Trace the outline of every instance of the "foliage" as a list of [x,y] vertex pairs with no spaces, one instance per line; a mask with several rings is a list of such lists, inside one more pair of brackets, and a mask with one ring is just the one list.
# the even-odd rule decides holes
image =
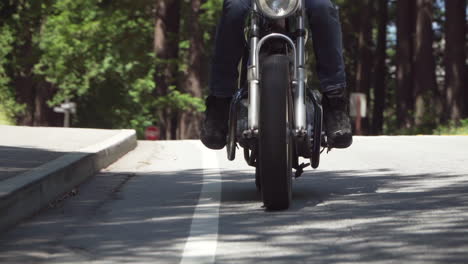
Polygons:
[[213,29],[212,33],[211,31],[206,31],[204,35],[204,39],[207,44],[212,44],[214,34],[214,26],[218,21],[219,20],[222,8],[222,0],[207,0],[202,4],[201,8],[203,12],[200,18],[200,23],[203,28],[209,28]]
[[49,103],[54,106],[69,98],[78,102],[78,114],[75,124],[83,127],[117,128],[132,126],[141,132],[147,126],[156,122],[155,111],[160,108],[167,107],[166,101],[171,102],[176,108],[183,109],[188,108],[192,104],[199,109],[197,100],[181,93],[172,93],[165,98],[153,98],[153,92],[156,87],[153,78],[156,61],[152,52],[153,34],[152,1],[146,0],[133,1],[71,0],[63,0],[54,2],[51,14],[44,25],[39,46],[43,53],[39,62],[35,67],[36,73],[45,76],[47,81],[59,87],[59,91]]
[[[167,112],[177,117],[181,112],[204,112],[204,104],[201,98],[196,98],[184,92],[184,76],[189,68],[188,53],[191,46],[188,23],[199,23],[203,31],[203,62],[202,77],[207,80],[209,74],[210,60],[217,23],[220,18],[223,0],[203,0],[197,21],[188,18],[192,1],[181,0],[179,46],[179,56],[169,61],[178,65],[177,79],[166,94],[159,92],[161,88],[154,80],[156,67],[162,62],[154,54],[155,0],[2,0],[0,4],[0,113],[8,120],[14,120],[28,111],[36,111],[34,106],[21,104],[18,98],[22,88],[16,84],[18,80],[27,77],[32,83],[29,88],[36,93],[40,93],[40,87],[46,84],[54,87],[54,93],[48,103],[51,108],[67,99],[77,102],[78,112],[73,121],[73,126],[107,128],[120,128],[129,127],[137,129],[140,136],[146,126],[162,122],[161,112]],[[396,51],[396,1],[389,0],[389,12],[386,68],[387,72],[384,134],[445,133],[458,133],[464,129],[466,123],[459,128],[451,124],[439,126],[436,112],[426,112],[424,126],[399,129],[396,118],[397,95],[396,68],[398,55]],[[368,23],[372,26],[372,42],[368,46],[374,52],[377,45],[377,30],[376,1],[368,1],[369,5],[364,5],[362,1],[334,0],[335,5],[339,6],[343,30],[344,52],[349,90],[354,92],[359,54],[359,33],[363,8],[370,8]],[[434,26],[435,34],[434,43],[439,87],[444,88],[444,26],[445,12],[442,0],[436,0]],[[314,73],[309,71],[309,85],[316,89],[319,85]],[[309,69],[314,70],[317,64],[311,51],[308,62]],[[374,86],[367,91],[370,100],[369,109],[373,110]],[[433,100],[429,91],[425,99],[428,104]],[[314,42],[308,41],[308,50],[312,51]],[[203,89],[207,88],[206,81],[202,80]],[[367,63],[374,64],[373,57]],[[364,127],[370,123],[364,120]]]
[[9,118],[7,117],[2,109],[0,109],[0,125],[11,125],[13,124]]
[[442,125],[433,130],[433,134],[440,135],[468,135],[468,119],[463,119],[465,120],[461,120],[458,124],[452,121],[447,125]]
[[10,85],[11,80],[7,73],[5,66],[8,62],[7,56],[12,50],[12,45],[14,38],[12,31],[7,25],[0,26],[0,97],[1,115],[2,123],[10,123],[14,116],[22,111],[25,107],[16,103],[14,95],[14,91]]
[[[151,32],[151,24],[148,17],[142,16],[140,11],[134,10],[127,12],[123,10],[114,10],[114,12],[108,12],[98,7],[103,1],[91,0],[76,1],[68,0],[54,2],[53,15],[49,16],[43,28],[43,33],[39,44],[43,54],[39,63],[35,67],[37,73],[45,75],[48,81],[60,87],[60,91],[55,97],[51,104],[57,104],[67,98],[85,96],[89,91],[90,87],[108,81],[108,77],[115,77],[114,84],[125,86],[139,77],[146,75],[143,63],[151,63],[149,52],[134,52],[140,50],[150,50]],[[147,36],[145,39],[140,36]],[[144,49],[145,45],[148,49]]]

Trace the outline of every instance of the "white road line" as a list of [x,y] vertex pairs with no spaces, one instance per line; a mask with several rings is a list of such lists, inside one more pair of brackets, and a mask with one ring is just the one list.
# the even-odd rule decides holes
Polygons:
[[214,263],[216,254],[218,231],[219,211],[221,195],[221,175],[218,160],[215,152],[206,148],[197,142],[197,146],[202,154],[203,174],[203,184],[198,203],[193,216],[189,237],[186,242],[181,262],[182,264],[197,263]]

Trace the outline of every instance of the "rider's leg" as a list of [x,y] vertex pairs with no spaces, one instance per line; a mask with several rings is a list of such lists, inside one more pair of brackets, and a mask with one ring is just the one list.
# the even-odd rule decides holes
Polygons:
[[249,10],[251,0],[224,0],[221,20],[218,26],[215,42],[215,49],[212,64],[210,86],[210,95],[206,101],[206,106],[205,119],[201,131],[201,139],[205,146],[212,149],[220,149],[225,146],[228,127],[229,107],[230,100],[237,86],[238,72],[238,66],[244,50],[244,22]]
[[346,85],[346,79],[345,68],[343,59],[342,36],[341,27],[337,7],[329,0],[306,0],[306,8],[312,34],[312,38],[317,62],[317,72],[320,82],[321,90],[324,95],[323,105],[324,107],[324,123],[328,142],[331,147],[340,148],[346,148],[352,144],[352,134],[348,110],[348,99],[345,91]]
[[226,98],[232,96],[237,87],[238,71],[238,65],[242,56],[245,46],[244,27],[244,23],[250,7],[250,0],[224,0],[222,16],[217,28],[217,32],[215,42],[215,48],[212,62],[210,86],[211,95],[218,97]]

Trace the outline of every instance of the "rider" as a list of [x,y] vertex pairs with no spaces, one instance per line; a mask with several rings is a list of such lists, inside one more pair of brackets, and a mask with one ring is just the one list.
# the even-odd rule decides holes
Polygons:
[[[313,38],[314,49],[317,60],[317,72],[320,82],[321,91],[324,95],[322,102],[324,109],[324,125],[329,146],[335,148],[348,148],[352,143],[352,135],[350,121],[348,113],[348,102],[345,89],[346,85],[345,67],[343,61],[341,27],[337,7],[329,0],[305,0],[306,10]],[[222,17],[218,27],[215,43],[215,49],[212,67],[210,85],[210,94],[207,99],[205,117],[201,132],[201,140],[205,146],[211,149],[222,149],[226,144],[228,125],[230,102],[237,85],[238,75],[238,66],[244,50],[244,23],[250,7],[251,0],[224,0]]]

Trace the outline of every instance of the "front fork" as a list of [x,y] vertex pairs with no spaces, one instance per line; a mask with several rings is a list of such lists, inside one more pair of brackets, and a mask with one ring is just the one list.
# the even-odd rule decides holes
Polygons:
[[[307,134],[306,111],[306,81],[307,83],[305,68],[305,44],[306,32],[304,24],[304,8],[301,8],[301,14],[297,18],[297,32],[296,45],[297,53],[296,51],[297,68],[296,72],[297,72],[296,80],[295,91],[293,91],[294,97],[295,125],[295,130],[296,136],[304,136]],[[305,3],[302,1],[302,5]]]
[[259,66],[259,58],[260,50],[264,42],[271,38],[280,38],[285,40],[292,48],[294,55],[294,71],[292,84],[294,100],[294,134],[301,137],[307,135],[305,93],[306,82],[305,63],[305,49],[304,51],[306,33],[305,34],[303,1],[301,1],[300,14],[297,15],[297,36],[295,44],[288,36],[274,33],[266,36],[259,40],[259,23],[258,10],[255,1],[252,2],[253,12],[251,21],[250,44],[250,64],[248,68],[248,87],[249,91],[248,120],[248,129],[243,134],[248,138],[254,137],[258,134],[258,130],[260,107]]
[[258,130],[260,107],[260,95],[259,78],[258,74],[259,65],[257,65],[258,60],[257,56],[257,52],[260,30],[258,25],[259,21],[257,5],[256,5],[255,1],[252,1],[252,6],[253,10],[252,14],[250,31],[250,56],[250,64],[248,68],[247,74],[248,86],[249,91],[248,92],[249,97],[248,98],[248,129],[244,132],[246,137],[250,138],[258,134]]

